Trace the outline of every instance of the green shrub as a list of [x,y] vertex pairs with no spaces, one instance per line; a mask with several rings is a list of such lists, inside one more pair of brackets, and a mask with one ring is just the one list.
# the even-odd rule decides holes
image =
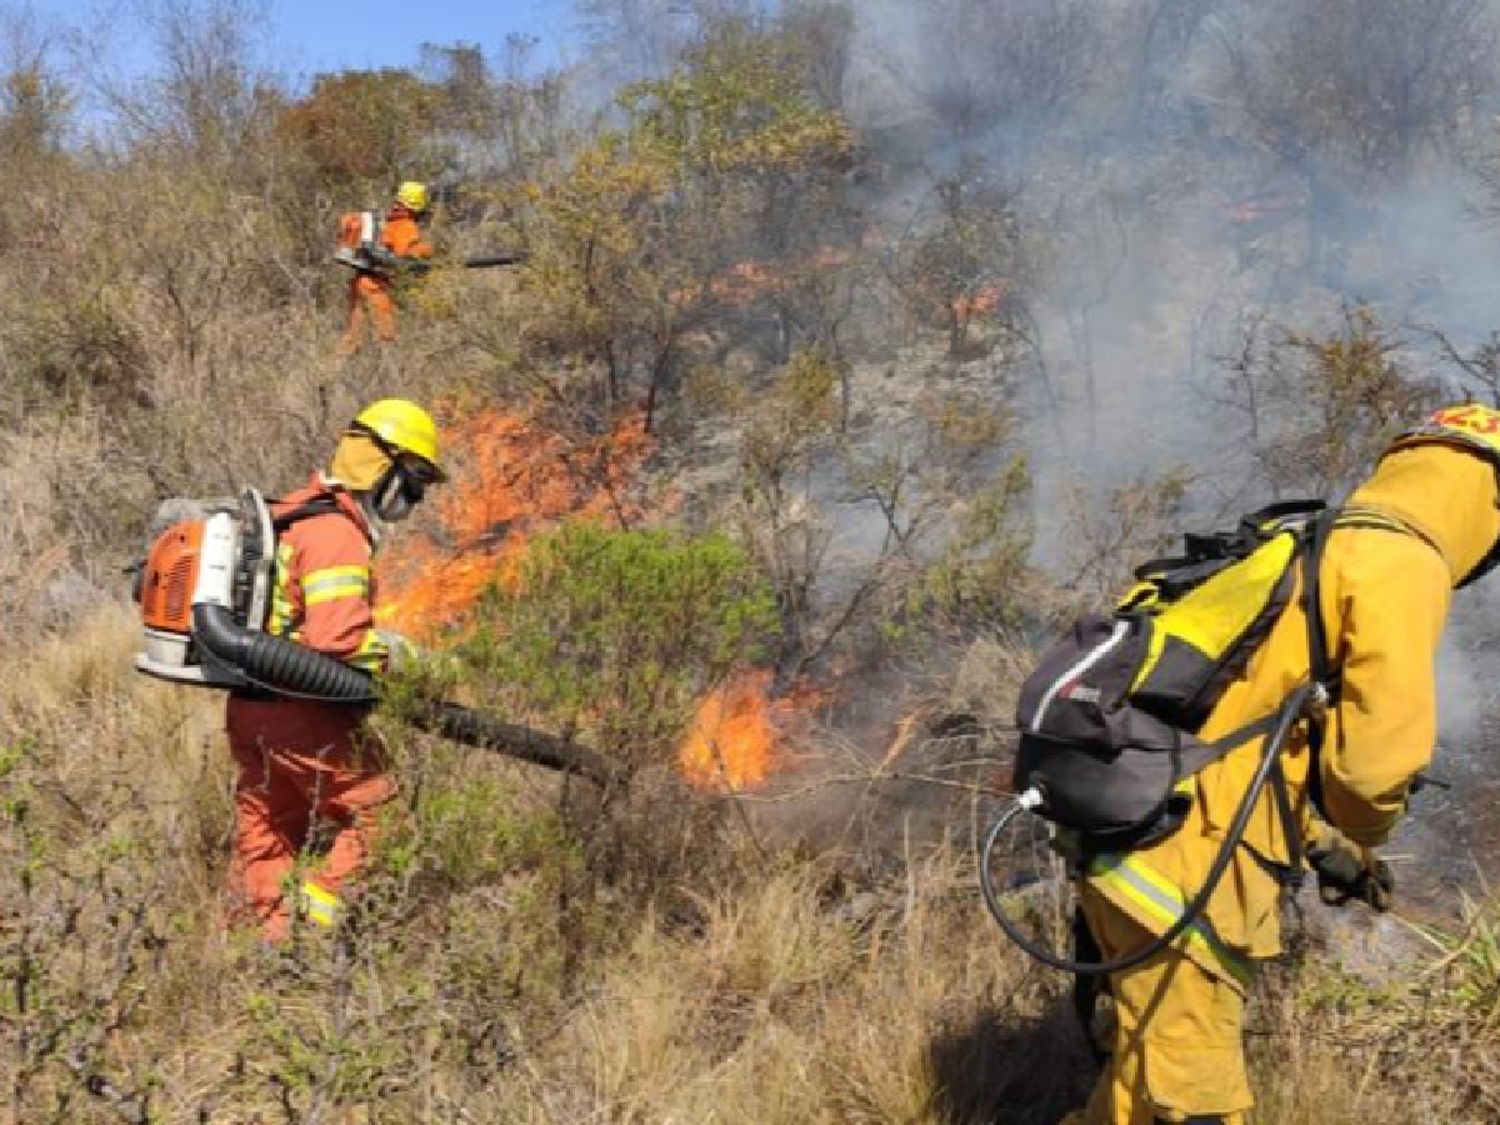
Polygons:
[[663,759],[679,742],[697,700],[757,654],[757,642],[773,629],[774,604],[742,549],[720,534],[695,535],[675,530],[613,530],[581,522],[542,537],[530,546],[515,583],[492,586],[479,606],[477,633],[464,652],[481,679],[508,701],[522,701],[557,728],[581,732],[629,771]]

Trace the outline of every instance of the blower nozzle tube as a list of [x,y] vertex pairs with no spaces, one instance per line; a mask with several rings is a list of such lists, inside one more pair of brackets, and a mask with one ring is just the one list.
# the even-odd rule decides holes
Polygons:
[[[237,625],[229,609],[207,601],[194,606],[194,638],[207,655],[252,685],[284,696],[341,704],[372,704],[377,701],[376,684],[370,675],[305,646]],[[603,787],[619,779],[618,774],[603,755],[579,744],[519,724],[509,723],[451,701],[420,700],[408,717],[414,725],[454,742],[495,752],[590,780]]]
[[200,602],[193,607],[193,638],[208,655],[243,676],[247,684],[264,687],[293,696],[346,704],[375,703],[377,698],[372,676],[306,646],[237,625],[229,608],[208,602]]
[[449,701],[428,701],[419,704],[409,718],[415,725],[449,740],[476,748],[499,752],[525,761],[585,778],[603,787],[619,779],[617,772],[603,755],[577,743],[518,724],[505,722],[485,713]]

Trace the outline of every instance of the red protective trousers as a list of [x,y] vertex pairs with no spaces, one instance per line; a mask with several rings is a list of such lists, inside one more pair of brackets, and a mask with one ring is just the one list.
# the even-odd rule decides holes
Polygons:
[[[369,320],[379,341],[387,345],[396,339],[396,308],[392,280],[373,273],[356,274],[350,284],[347,318],[338,353],[346,358],[358,351],[365,337],[365,321]],[[381,246],[399,258],[426,259],[432,256],[432,246],[421,239],[420,230],[416,217],[404,207],[397,205],[386,216],[380,240]]]
[[350,283],[347,318],[339,349],[341,355],[348,356],[358,351],[366,334],[365,323],[369,320],[379,341],[383,344],[392,343],[396,338],[396,310],[391,283],[383,278],[370,274],[357,274]]
[[396,788],[383,766],[374,738],[362,737],[364,708],[314,703],[231,698],[227,713],[229,744],[240,773],[236,784],[237,836],[229,881],[239,917],[258,924],[267,940],[280,941],[288,935],[291,917],[288,903],[297,897],[291,878],[300,858],[307,861],[303,878],[335,896],[365,863],[374,839],[378,807],[391,798]]

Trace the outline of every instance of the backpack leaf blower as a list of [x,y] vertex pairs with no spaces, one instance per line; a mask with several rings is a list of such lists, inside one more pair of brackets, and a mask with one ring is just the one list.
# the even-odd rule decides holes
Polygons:
[[[272,697],[351,705],[371,705],[379,701],[378,684],[371,675],[323,653],[266,632],[278,533],[298,520],[337,511],[333,500],[317,500],[274,517],[260,491],[247,488],[236,501],[172,501],[162,506],[152,527],[161,529],[137,570],[134,595],[141,608],[145,642],[134,663],[139,671],[170,682],[222,689],[252,690]],[[608,785],[619,776],[603,755],[565,739],[498,719],[450,701],[422,700],[407,715],[414,725],[455,742],[494,751]]]
[[273,519],[262,494],[246,488],[236,504],[209,503],[166,506],[165,512],[190,514],[163,530],[151,547],[140,572],[137,588],[145,635],[143,649],[134,662],[138,670],[169,681],[221,688],[262,689],[287,697],[342,703],[373,703],[377,698],[369,675],[307,647],[266,633],[277,532],[298,519],[333,511],[331,504],[314,504]]

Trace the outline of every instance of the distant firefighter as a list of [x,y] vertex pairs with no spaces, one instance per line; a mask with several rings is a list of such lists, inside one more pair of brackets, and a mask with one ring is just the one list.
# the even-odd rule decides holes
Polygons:
[[350,281],[347,320],[338,351],[346,358],[359,350],[365,340],[367,319],[382,345],[396,340],[396,306],[393,292],[396,276],[403,266],[424,262],[432,257],[433,247],[421,237],[419,222],[428,209],[429,195],[426,185],[413,181],[401,183],[391,208],[383,218],[375,211],[350,212],[341,217],[336,261],[355,271]]

